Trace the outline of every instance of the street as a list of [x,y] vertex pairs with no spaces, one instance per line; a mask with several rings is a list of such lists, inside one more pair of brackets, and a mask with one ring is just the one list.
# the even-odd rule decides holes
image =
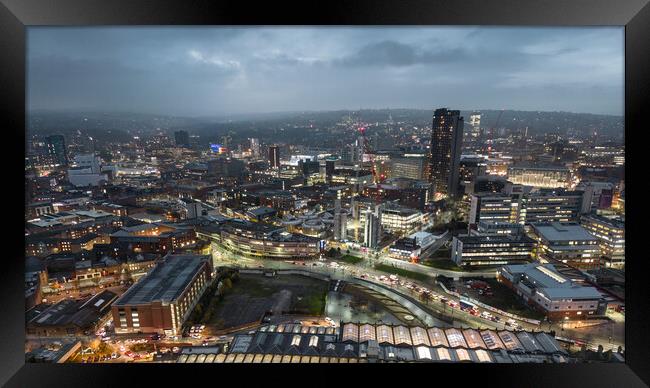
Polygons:
[[[425,274],[434,278],[439,274],[452,277],[476,277],[480,276],[489,277],[494,277],[494,272],[466,272],[446,271],[393,259],[383,255],[378,259],[370,258],[366,255],[364,260],[357,265],[353,265],[345,263],[333,268],[330,263],[337,260],[328,260],[323,262],[316,260],[305,260],[287,261],[270,260],[249,258],[227,251],[213,244],[213,258],[215,267],[221,265],[226,265],[246,268],[299,269],[328,275],[334,279],[348,280],[353,277],[367,275],[366,280],[375,281],[386,286],[379,278],[388,274],[374,269],[374,263],[383,263]],[[566,323],[553,323],[543,322],[539,325],[534,325],[524,321],[516,320],[518,327],[523,330],[540,331],[555,331],[557,336],[567,337],[580,341],[587,342],[594,350],[600,343],[605,350],[612,349],[616,350],[620,346],[624,347],[624,320],[619,320],[592,326],[586,326],[569,328]],[[489,312],[501,321],[495,322],[450,306],[437,300],[428,299],[420,302],[437,312],[454,319],[461,326],[465,325],[478,328],[489,328],[503,330],[513,330],[512,326],[506,324],[510,317],[504,316],[492,311]],[[410,279],[399,279],[403,282],[389,283],[391,287],[404,294],[414,296],[418,300],[417,294],[405,285],[409,283],[420,288],[431,288],[431,284],[426,284]],[[459,298],[448,294],[439,289],[440,295],[450,301],[459,302]],[[353,252],[364,254],[360,249]]]

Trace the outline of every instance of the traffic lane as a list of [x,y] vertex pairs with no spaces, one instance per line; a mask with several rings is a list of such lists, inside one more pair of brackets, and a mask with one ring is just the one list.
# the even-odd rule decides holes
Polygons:
[[[497,313],[492,313],[492,315],[498,316],[501,320],[500,324],[481,317],[476,317],[460,309],[445,305],[451,309],[447,312],[445,307],[442,312],[437,312],[454,319],[453,314],[456,314],[456,320],[464,320],[470,323],[482,325],[492,325],[496,328],[506,330],[513,330],[514,328],[506,324],[509,317],[503,316]],[[360,271],[377,277],[386,275],[382,272],[363,267],[359,268],[353,265],[346,265],[338,268],[331,268],[327,266],[319,267],[308,266],[307,270],[312,270],[332,276],[343,275],[350,270],[349,267],[357,269],[354,274],[358,275]],[[297,269],[302,264],[293,264],[282,261],[270,261],[262,259],[248,259],[258,262],[266,268],[281,269]],[[425,286],[416,281],[408,281],[421,288],[431,287],[428,285]],[[448,299],[459,303],[459,298],[448,295],[444,295]],[[538,326],[529,325],[528,328],[540,329]],[[404,288],[405,291],[410,292],[409,288]],[[329,263],[335,260],[328,260]],[[525,321],[518,321],[523,323]]]
[[[353,272],[353,274],[359,275],[359,272],[364,272],[370,275],[371,274],[377,277],[385,275],[381,272],[373,269],[359,268],[352,265],[348,266],[347,265],[339,268],[331,268],[327,266],[321,266],[317,267],[309,266],[309,270],[315,270],[315,272],[323,273],[332,276],[343,275],[347,272]],[[449,310],[448,314],[451,313],[449,316],[453,319],[453,314],[456,313],[456,320],[465,320],[466,322],[486,326],[484,325],[495,324],[491,321],[478,318],[478,319],[470,314],[458,309],[457,312]],[[263,264],[265,268],[284,269],[301,269],[296,267],[302,266],[299,260],[295,262],[299,264],[293,264],[282,261],[262,261],[258,261]],[[406,301],[409,305],[409,307],[413,308],[411,302]],[[403,291],[411,291],[407,288],[404,288]],[[504,323],[503,328],[508,329],[508,328]],[[493,325],[497,328],[502,328],[497,325]],[[444,305],[450,309],[452,309],[452,307]],[[442,311],[447,311],[444,307]],[[335,260],[329,260],[330,263]],[[443,313],[444,312],[438,311],[438,313]],[[420,283],[419,287],[423,287]],[[351,270],[350,267],[355,269]]]
[[[501,322],[494,322],[480,317],[476,317],[457,308],[453,308],[449,306],[451,310],[449,317],[453,318],[455,313],[457,319],[461,317],[466,321],[481,326],[491,325],[497,329],[502,330],[514,330],[514,328],[506,324],[507,320],[512,318],[501,315],[495,312],[489,312],[494,316],[498,316]],[[246,258],[246,259],[266,268],[283,269],[297,269],[295,265],[290,264],[280,261],[271,261],[263,259],[254,259]],[[306,270],[315,270],[320,273],[324,273],[334,277],[337,276],[346,276],[345,272],[347,268],[344,270],[340,268],[334,269],[327,267],[317,267],[307,266]],[[525,330],[541,330],[541,325],[533,325],[524,321],[516,320],[519,327]],[[349,265],[356,268],[358,272],[364,272],[378,276],[383,273],[364,267]],[[445,298],[459,302],[460,298],[445,294]],[[557,334],[559,332],[555,326],[551,326],[549,331],[555,329]],[[408,281],[415,284],[421,284],[416,281]],[[227,253],[231,256],[238,256],[231,253]],[[443,307],[443,311],[447,311],[446,308]],[[601,337],[600,342],[603,342]]]

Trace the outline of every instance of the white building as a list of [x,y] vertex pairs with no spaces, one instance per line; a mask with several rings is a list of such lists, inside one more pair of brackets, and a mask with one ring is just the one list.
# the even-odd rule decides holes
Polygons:
[[108,181],[108,176],[101,173],[101,166],[99,157],[93,154],[82,154],[80,155],[76,155],[70,169],[68,169],[68,179],[71,184],[78,187],[97,186],[104,182]]
[[379,245],[381,234],[381,223],[382,215],[380,206],[376,206],[374,212],[368,209],[365,214],[364,237],[364,246],[374,249],[378,247]]
[[341,200],[336,198],[335,202],[334,223],[333,222],[334,239],[338,241],[347,239],[347,212],[341,209]]
[[422,250],[426,249],[434,243],[440,237],[433,234],[425,232],[417,232],[410,235],[409,238],[415,239],[416,244],[420,246]]
[[603,315],[606,310],[606,301],[596,288],[589,286],[584,286],[574,283],[563,275],[551,264],[540,265],[538,262],[529,264],[503,266],[497,273],[497,279],[512,289],[526,301],[545,313],[550,320],[569,319],[583,319],[587,317]]

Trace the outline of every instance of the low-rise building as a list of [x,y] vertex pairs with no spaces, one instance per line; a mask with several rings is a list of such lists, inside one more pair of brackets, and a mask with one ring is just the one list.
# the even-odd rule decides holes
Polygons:
[[601,266],[600,248],[598,239],[592,235],[584,228],[577,223],[567,223],[553,222],[551,223],[535,223],[531,224],[533,236],[538,241],[539,253],[542,259],[559,261],[578,268],[595,268]]
[[78,340],[76,341],[66,343],[56,342],[46,345],[40,347],[30,351],[25,354],[25,361],[33,363],[64,363],[69,359],[80,351],[82,342]]
[[416,243],[416,238],[406,237],[399,239],[389,247],[389,253],[390,257],[397,259],[404,260],[416,263],[419,261],[419,257],[421,252],[421,246]]
[[497,271],[497,280],[509,287],[527,302],[546,315],[549,320],[573,319],[584,319],[588,317],[600,316],[605,314],[607,307],[607,302],[601,293],[596,288],[578,284],[562,274],[551,264],[532,263],[520,265],[507,265]]
[[84,300],[65,299],[53,305],[38,305],[27,311],[27,321],[26,326],[27,334],[42,336],[61,336],[90,335],[103,326],[110,316],[110,308],[117,298],[116,294],[105,289],[100,293]]
[[110,235],[110,243],[118,245],[135,253],[160,253],[164,254],[189,245],[196,243],[196,237],[193,229],[186,227],[180,227],[159,223],[153,223],[151,224],[145,224],[128,227],[124,227]]

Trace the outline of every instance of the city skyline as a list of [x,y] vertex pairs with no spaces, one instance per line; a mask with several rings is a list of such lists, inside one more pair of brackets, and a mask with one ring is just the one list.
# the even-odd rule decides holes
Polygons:
[[342,28],[337,27],[319,28],[259,27],[241,28],[63,28],[39,27],[28,31],[28,110],[122,110],[192,117],[244,113],[358,109],[407,108],[428,109],[433,105],[447,105],[462,109],[505,109],[539,111],[562,111],[621,115],[623,111],[623,29],[606,27],[588,28],[498,28],[494,27]]
[[[621,29],[491,28],[119,28],[30,29],[25,170],[25,362],[65,363],[382,363],[403,362],[548,363],[561,364],[625,362],[625,158],[624,117],[601,114],[622,103]],[[588,110],[600,113],[567,113]]]

